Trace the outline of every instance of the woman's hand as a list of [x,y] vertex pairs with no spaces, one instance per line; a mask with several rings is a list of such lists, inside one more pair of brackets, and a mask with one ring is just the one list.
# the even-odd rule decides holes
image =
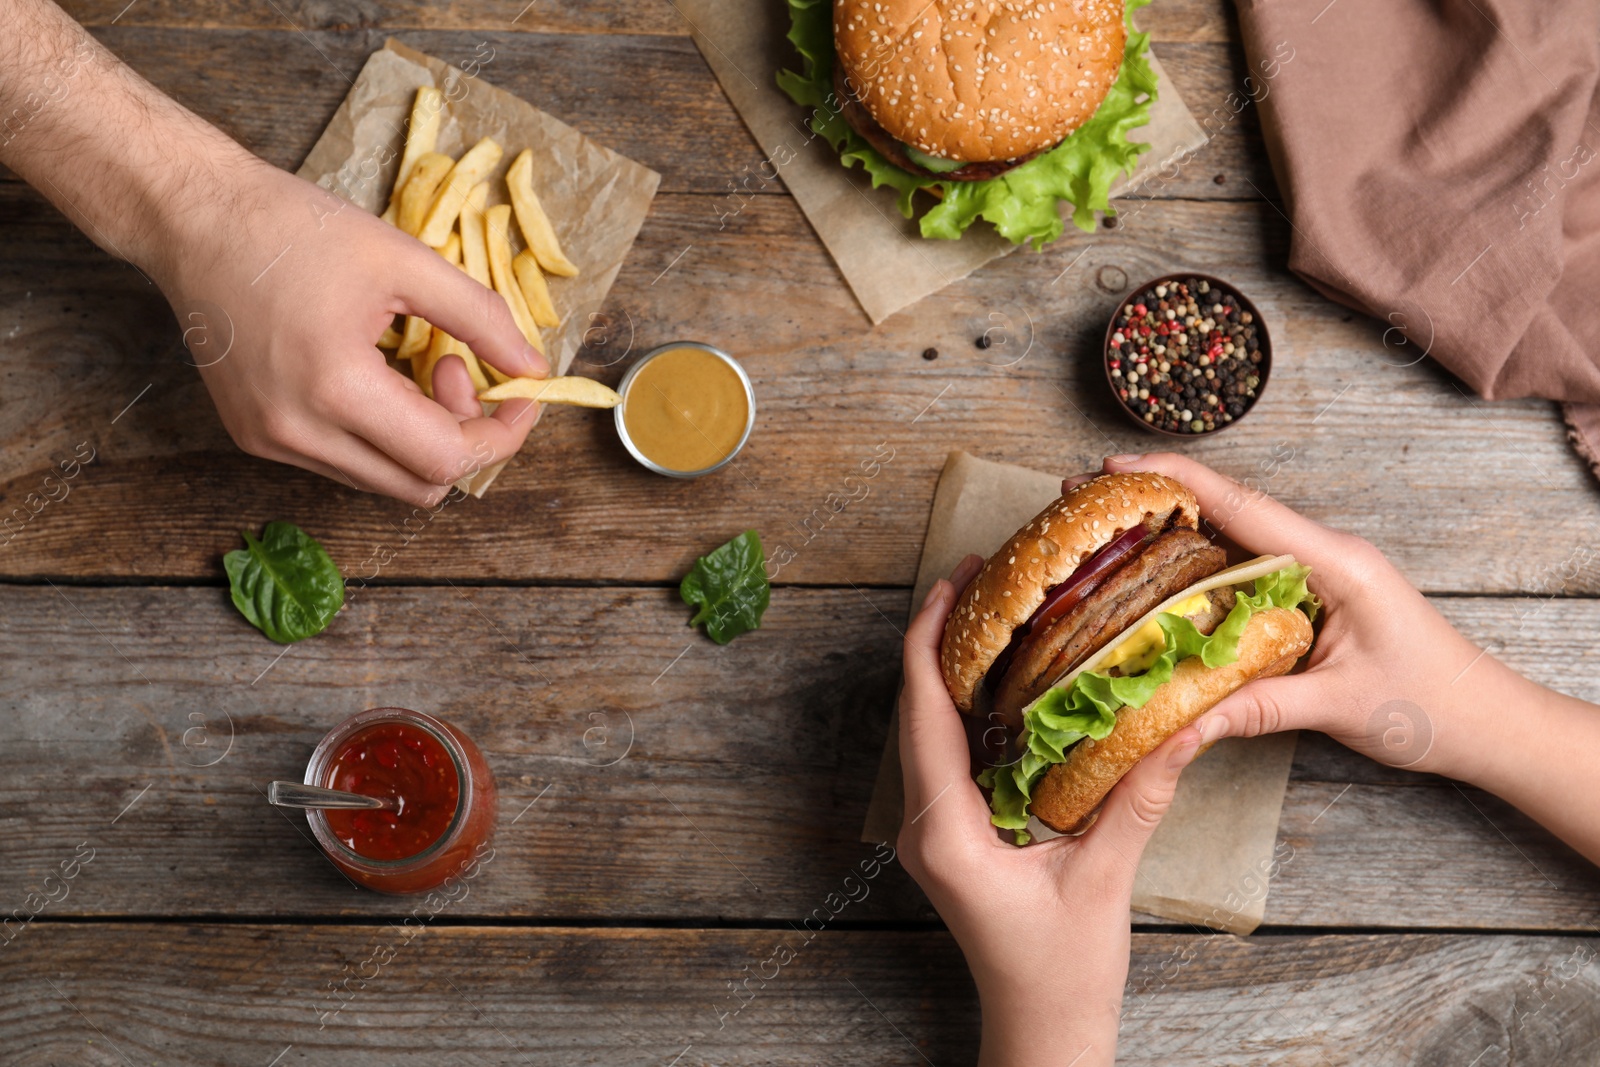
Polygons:
[[[1155,471],[1177,479],[1196,493],[1204,525],[1247,555],[1291,554],[1312,568],[1309,584],[1324,602],[1319,631],[1305,671],[1254,681],[1222,702],[1197,723],[1208,742],[1222,736],[1247,736],[1303,728],[1317,730],[1382,763],[1473,780],[1484,739],[1468,710],[1476,702],[1525,700],[1532,686],[1457,632],[1373,545],[1354,535],[1326,527],[1194,461],[1175,454],[1107,457],[1104,471]],[[1068,479],[1067,486],[1092,476]]]
[[1000,839],[981,791],[971,777],[965,726],[945,687],[937,662],[944,626],[958,594],[976,574],[982,559],[971,555],[947,581],[938,581],[905,635],[904,684],[899,703],[900,752],[905,788],[905,819],[898,840],[899,857],[941,914],[965,955],[981,996],[983,1019],[981,1064],[1026,1067],[1031,1064],[1083,1067],[1113,1063],[1129,955],[1131,898],[1136,868],[1146,842],[1171,803],[1180,771],[1194,758],[1201,736],[1193,726],[1179,732],[1134,767],[1109,794],[1095,824],[1080,837],[1061,837],[1020,849]]
[[1322,598],[1325,614],[1304,672],[1254,681],[1233,694],[1196,723],[1206,741],[1302,728],[1321,731],[1351,748],[1389,765],[1453,777],[1497,794],[1545,826],[1593,862],[1600,863],[1600,796],[1592,787],[1600,752],[1600,707],[1545,688],[1521,676],[1455,630],[1374,546],[1356,536],[1326,527],[1189,459],[1173,454],[1107,457],[1104,471],[1150,470],[1174,477],[1195,492],[1204,522],[1249,555],[1289,553],[1312,567],[1309,587]]
[[418,315],[468,344],[479,358],[511,376],[544,376],[549,365],[522,337],[504,301],[422,243],[317,186],[272,167],[219,136],[209,139],[211,180],[186,189],[181,212],[161,221],[148,245],[147,268],[170,299],[190,350],[228,431],[246,452],[313,470],[352,487],[431,506],[454,481],[508,457],[520,447],[539,412],[529,401],[509,401],[485,418],[462,359],[448,356],[432,372],[436,399],[428,399],[409,378],[390,369],[375,343],[397,313]]

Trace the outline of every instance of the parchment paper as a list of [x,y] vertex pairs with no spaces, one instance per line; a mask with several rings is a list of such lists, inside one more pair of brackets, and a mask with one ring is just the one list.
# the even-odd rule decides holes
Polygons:
[[[861,168],[846,169],[826,141],[810,133],[808,110],[790,100],[775,84],[778,70],[801,63],[786,38],[790,21],[782,0],[674,0],[698,47],[767,158],[761,169],[770,177],[776,169],[830,253],[873,324],[960,279],[991,260],[1017,249],[985,223],[976,224],[958,241],[922,239],[916,221],[902,218],[889,189],[874,190]],[[1208,139],[1152,52],[1149,58],[1160,82],[1150,125],[1130,132],[1130,140],[1150,143],[1134,174],[1112,187],[1112,197],[1127,194],[1183,154],[1197,151]],[[761,186],[763,173],[729,175],[731,189],[753,191]],[[1067,239],[1074,232],[1069,218]]]
[[[1261,923],[1270,875],[1278,866],[1274,852],[1279,818],[1297,734],[1221,740],[1183,772],[1173,806],[1150,841],[1139,866],[1132,908],[1156,916],[1247,935]],[[1059,494],[1061,477],[953,452],[948,458],[937,488],[911,604],[920,605],[929,587],[971,552],[988,556]],[[903,817],[903,795],[899,760],[897,717],[893,716],[861,840],[894,841]],[[1028,829],[1041,839],[1057,836],[1033,819]]]
[[[599,312],[644,220],[660,179],[656,172],[598,144],[571,127],[517,97],[486,83],[477,69],[471,74],[391,39],[369,59],[297,174],[375,214],[383,211],[397,172],[409,115],[418,87],[437,86],[446,99],[436,149],[456,158],[483,137],[493,137],[506,152],[489,179],[489,206],[507,203],[504,172],[525,147],[533,149],[533,184],[565,251],[581,269],[577,278],[550,278],[550,291],[561,325],[543,332],[546,354],[555,373],[567,373],[593,314]],[[504,463],[482,470],[462,486],[480,497]],[[512,233],[513,254],[522,247],[520,233]]]

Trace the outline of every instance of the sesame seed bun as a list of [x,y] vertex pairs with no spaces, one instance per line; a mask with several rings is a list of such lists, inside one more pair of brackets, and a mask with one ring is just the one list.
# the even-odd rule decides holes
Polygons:
[[1041,512],[989,558],[958,601],[945,627],[939,662],[947,688],[960,711],[972,714],[978,688],[994,661],[1009,644],[1013,631],[1033,615],[1049,591],[1073,575],[1093,554],[1136,525],[1198,528],[1198,505],[1192,493],[1180,483],[1157,473],[1111,473],[1078,485]]
[[1125,50],[1124,5],[1119,0],[834,0],[834,40],[849,92],[891,136],[929,155],[966,162],[1011,161],[1057,144],[1093,116],[1118,75]]

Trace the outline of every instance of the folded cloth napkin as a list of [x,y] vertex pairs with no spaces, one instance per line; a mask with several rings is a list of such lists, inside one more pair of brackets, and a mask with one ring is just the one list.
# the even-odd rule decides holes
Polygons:
[[1388,322],[1391,363],[1431,356],[1487,399],[1539,396],[1561,401],[1574,446],[1600,477],[1600,69],[1600,4],[1579,0],[1238,0],[1250,71],[1242,89],[1259,104],[1267,146],[1292,225],[1290,268],[1329,298]]

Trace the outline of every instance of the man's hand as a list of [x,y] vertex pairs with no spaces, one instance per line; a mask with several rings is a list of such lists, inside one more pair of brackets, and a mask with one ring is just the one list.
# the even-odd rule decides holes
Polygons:
[[446,356],[433,371],[436,401],[428,399],[409,378],[390,369],[374,343],[397,313],[418,315],[468,344],[479,358],[510,376],[544,376],[549,366],[522,337],[504,300],[418,241],[330,193],[241,153],[219,190],[193,189],[193,208],[163,228],[163,240],[152,260],[154,275],[173,305],[194,358],[231,436],[248,452],[319,472],[343,483],[418,503],[433,503],[455,480],[514,454],[537,419],[537,406],[527,401],[507,401],[485,418],[460,357]]
[[460,357],[447,357],[433,370],[436,401],[426,398],[408,378],[389,369],[374,344],[396,314],[416,314],[468,344],[477,356],[510,376],[543,376],[549,365],[520,334],[503,300],[417,241],[313,185],[271,167],[141,79],[48,0],[0,0],[0,160],[47,196],[103,249],[135,264],[159,285],[173,306],[186,342],[231,435],[246,451],[314,470],[348,485],[422,504],[434,504],[455,480],[511,456],[539,416],[536,404],[511,400],[486,419]]

